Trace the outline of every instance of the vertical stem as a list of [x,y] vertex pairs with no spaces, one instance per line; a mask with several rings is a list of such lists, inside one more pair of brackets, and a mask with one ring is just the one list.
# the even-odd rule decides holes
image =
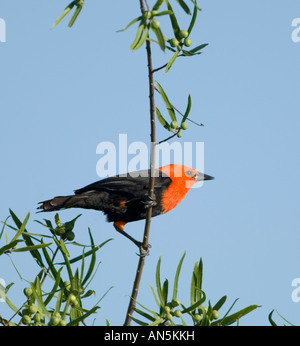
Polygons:
[[[154,184],[155,180],[154,176],[155,164],[155,145],[156,141],[155,122],[155,110],[154,93],[155,89],[154,85],[151,49],[150,41],[146,39],[146,48],[148,67],[149,94],[150,108],[150,124],[151,132],[150,136],[151,140],[150,166],[149,189],[148,193],[150,200],[154,198]],[[132,292],[124,325],[129,327],[131,320],[131,315],[133,314],[135,306],[140,282],[145,261],[145,255],[141,255],[139,259],[137,270]],[[149,246],[149,236],[152,213],[152,207],[148,207],[146,215],[146,219],[144,231],[143,246],[147,250]],[[142,14],[145,10],[144,0],[140,0],[140,5]]]

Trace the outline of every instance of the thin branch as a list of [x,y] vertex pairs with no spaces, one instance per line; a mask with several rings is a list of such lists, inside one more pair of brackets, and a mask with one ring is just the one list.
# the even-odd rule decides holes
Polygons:
[[159,141],[158,144],[160,144],[169,140],[173,138],[177,135],[177,132],[168,137],[163,140]]
[[167,65],[167,63],[162,66],[153,70],[153,74],[154,73],[166,67]]
[[[154,176],[155,164],[155,145],[156,141],[155,122],[155,111],[154,92],[155,90],[153,76],[152,58],[151,53],[151,45],[149,40],[146,40],[146,49],[148,65],[149,96],[150,108],[151,146],[150,170],[149,185],[149,190],[148,194],[150,200],[153,200],[154,194],[154,184],[155,180]],[[129,326],[131,322],[131,317],[133,313],[135,308],[135,304],[138,293],[139,286],[145,261],[145,254],[143,254],[141,248],[141,255],[140,255],[134,283],[132,292],[124,325]],[[146,215],[146,219],[144,231],[143,243],[142,247],[147,251],[149,247],[149,241],[150,226],[152,214],[152,207],[151,204],[147,210]],[[142,14],[145,10],[144,0],[140,0],[140,7]]]

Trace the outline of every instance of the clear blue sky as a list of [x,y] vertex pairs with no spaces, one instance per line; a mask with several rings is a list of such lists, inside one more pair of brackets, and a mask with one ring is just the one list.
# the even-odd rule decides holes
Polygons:
[[[168,74],[159,73],[155,77],[165,88],[178,108],[185,109],[188,92],[193,100],[191,118],[206,125],[200,128],[191,124],[180,141],[205,142],[205,171],[216,178],[199,189],[193,189],[181,205],[168,214],[152,220],[150,239],[152,249],[145,266],[138,301],[151,308],[156,306],[148,284],[155,285],[155,268],[158,258],[162,256],[162,278],[173,278],[179,258],[188,251],[183,265],[179,296],[188,305],[191,273],[195,261],[202,257],[204,264],[203,289],[213,304],[223,295],[228,295],[227,309],[237,297],[236,310],[255,303],[262,307],[240,321],[241,325],[268,325],[267,316],[274,307],[293,324],[300,324],[300,304],[292,301],[292,280],[300,276],[300,188],[299,139],[300,127],[299,108],[300,74],[299,70],[300,44],[292,41],[292,21],[300,16],[300,3],[289,1],[202,1],[199,6],[203,9],[191,37],[195,44],[209,43],[202,55],[189,59],[180,59]],[[48,2],[0,0],[0,17],[6,21],[6,43],[0,42],[0,159],[0,220],[5,220],[11,207],[21,219],[31,212],[28,229],[33,232],[42,231],[34,219],[53,218],[54,214],[35,214],[37,202],[59,195],[64,195],[99,179],[95,169],[100,156],[95,153],[99,142],[109,141],[118,146],[119,134],[127,133],[128,143],[139,141],[149,144],[148,93],[145,49],[133,53],[128,49],[136,33],[133,28],[124,33],[115,33],[140,13],[138,1],[88,1],[73,28],[66,27],[69,17],[53,30],[49,30],[68,2],[55,0]],[[100,266],[91,288],[96,290],[95,303],[110,286],[115,286],[103,300],[95,324],[104,325],[106,317],[113,326],[123,324],[138,260],[135,247],[117,233],[100,212],[69,210],[59,213],[64,222],[83,212],[77,224],[76,241],[88,243],[88,226],[92,231],[96,244],[114,237],[98,255]],[[12,300],[27,283],[20,281],[8,258],[1,256],[0,275],[7,283],[16,282],[9,295]],[[32,280],[38,269],[29,256],[26,264],[23,255],[16,254],[13,258],[25,279]],[[142,239],[144,225],[142,221],[127,225],[127,231],[134,237]],[[154,66],[159,67],[169,58],[155,48],[153,52]],[[166,138],[166,130],[158,128],[158,139]],[[0,313],[7,308],[0,302]]]

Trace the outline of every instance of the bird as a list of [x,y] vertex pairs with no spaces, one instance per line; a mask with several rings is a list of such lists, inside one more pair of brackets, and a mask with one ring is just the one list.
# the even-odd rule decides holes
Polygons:
[[197,181],[212,180],[212,176],[199,172],[194,169],[178,164],[170,164],[154,170],[154,194],[153,198],[149,198],[149,182],[150,170],[140,170],[125,174],[117,175],[100,180],[74,191],[74,195],[62,196],[58,196],[51,199],[40,202],[38,208],[45,212],[57,211],[63,209],[76,208],[91,209],[102,211],[107,217],[107,222],[112,222],[115,229],[129,239],[140,248],[143,244],[130,236],[124,229],[127,223],[136,221],[146,219],[147,209],[152,207],[152,217],[164,214],[170,211],[178,205]]

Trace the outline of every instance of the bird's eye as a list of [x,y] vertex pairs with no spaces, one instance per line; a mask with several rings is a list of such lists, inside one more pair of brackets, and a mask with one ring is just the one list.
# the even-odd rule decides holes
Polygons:
[[195,174],[190,170],[186,171],[185,174],[189,177],[193,177]]

